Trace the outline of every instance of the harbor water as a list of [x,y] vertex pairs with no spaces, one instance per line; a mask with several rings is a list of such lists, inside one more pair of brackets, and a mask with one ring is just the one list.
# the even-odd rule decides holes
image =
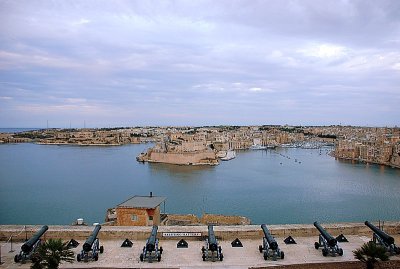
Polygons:
[[38,145],[34,144],[2,144],[0,150],[0,224],[70,224],[78,218],[83,218],[87,223],[104,222],[106,210],[115,206],[134,195],[148,195],[151,191],[155,195],[167,197],[165,208],[166,213],[187,214],[193,213],[199,216],[204,212],[218,214],[247,216],[253,223],[280,224],[323,222],[362,222],[366,220],[400,220],[400,170],[384,166],[336,160],[328,155],[329,148],[315,149],[283,148],[279,149],[238,151],[235,159],[221,163],[217,166],[182,166],[159,164],[138,163],[135,159],[138,154],[153,145],[147,144],[106,147]]

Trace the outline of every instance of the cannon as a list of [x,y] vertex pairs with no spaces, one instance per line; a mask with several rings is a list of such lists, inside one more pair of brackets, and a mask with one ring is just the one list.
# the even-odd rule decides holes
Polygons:
[[328,233],[318,222],[314,222],[314,226],[317,228],[320,233],[319,238],[319,242],[315,242],[315,249],[319,250],[319,247],[323,247],[322,252],[323,256],[327,256],[329,254],[333,255],[331,256],[336,256],[337,253],[339,256],[343,256],[343,249],[338,247],[337,240]]
[[150,235],[146,242],[146,244],[143,248],[143,252],[140,255],[140,261],[148,260],[150,263],[155,259],[157,259],[157,261],[161,261],[161,257],[163,250],[163,248],[158,246],[159,242],[158,238],[157,237],[158,226],[154,225],[152,228],[152,230]]
[[270,233],[268,229],[265,224],[262,224],[261,227],[263,231],[264,235],[263,240],[263,245],[259,245],[259,249],[260,253],[263,253],[263,256],[265,260],[272,257],[272,258],[275,262],[277,258],[284,259],[284,252],[279,249],[278,244],[275,239]]
[[93,231],[89,237],[87,239],[83,245],[81,253],[77,254],[77,261],[79,262],[83,260],[83,261],[87,262],[89,259],[97,261],[98,259],[99,252],[103,254],[104,250],[103,246],[99,246],[99,240],[97,236],[101,228],[101,225],[96,225]]
[[365,221],[365,225],[369,227],[374,233],[373,234],[373,242],[378,244],[386,248],[387,252],[389,252],[391,256],[392,255],[396,254],[400,254],[400,248],[395,245],[395,241],[394,238],[383,231],[369,222],[370,221]]
[[207,237],[205,242],[205,246],[203,246],[201,250],[202,252],[202,257],[203,261],[210,260],[214,261],[217,260],[223,261],[223,255],[221,246],[218,245],[218,242],[216,238],[214,233],[213,226],[209,224],[208,229],[208,237]]
[[41,238],[44,233],[48,230],[48,227],[49,226],[45,225],[28,240],[21,246],[21,250],[19,254],[15,255],[14,260],[16,263],[22,261],[20,262],[24,262],[28,259],[31,259],[32,255],[37,249],[40,246],[41,242]]

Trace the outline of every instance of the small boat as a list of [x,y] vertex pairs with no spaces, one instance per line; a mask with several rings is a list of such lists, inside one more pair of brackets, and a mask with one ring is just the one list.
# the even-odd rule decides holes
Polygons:
[[289,148],[293,146],[290,144],[281,144],[280,147],[285,148]]
[[251,146],[250,149],[255,150],[261,150],[268,149],[266,148],[268,147],[257,144],[255,144]]
[[227,161],[235,158],[236,156],[236,152],[232,150],[228,150],[226,154],[226,156],[221,158],[222,161]]
[[218,151],[216,154],[216,155],[218,158],[222,158],[225,157],[227,152],[225,151]]

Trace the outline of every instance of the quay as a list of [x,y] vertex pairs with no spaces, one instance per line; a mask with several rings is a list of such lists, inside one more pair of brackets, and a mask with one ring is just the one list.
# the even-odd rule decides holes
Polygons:
[[[258,249],[262,242],[263,232],[259,225],[214,226],[215,234],[224,252],[224,260],[220,262],[202,262],[201,249],[207,236],[207,226],[160,226],[158,230],[158,237],[164,250],[161,262],[148,263],[140,262],[139,257],[147,238],[150,234],[152,227],[103,226],[99,234],[100,243],[104,246],[104,253],[100,254],[98,261],[83,263],[63,263],[59,268],[263,268],[273,266],[284,268],[363,268],[363,264],[354,259],[352,251],[372,239],[372,231],[363,223],[336,223],[334,224],[323,224],[327,231],[335,237],[342,234],[347,238],[349,242],[339,243],[344,252],[344,256],[330,257],[323,257],[320,250],[314,249],[314,242],[318,240],[318,231],[312,224],[268,225],[271,233],[276,239],[280,247],[285,253],[285,259],[276,261],[264,260]],[[29,268],[31,263],[21,264],[14,263],[13,258],[19,251],[23,241],[32,236],[41,226],[2,225],[0,229],[1,262],[0,268]],[[66,241],[74,239],[80,243],[78,247],[73,249],[75,256],[79,253],[86,238],[93,231],[93,226],[50,226],[43,239],[60,238]],[[384,230],[395,238],[395,242],[400,243],[400,222],[384,222]],[[382,264],[381,268],[400,268],[400,255],[390,257],[390,262]],[[177,242],[182,239],[188,241],[188,248],[177,248]],[[126,238],[133,242],[133,246],[126,248],[120,246]],[[283,240],[288,236],[292,236],[297,244],[285,244]],[[232,247],[231,242],[237,238],[242,242],[243,247]],[[14,252],[10,252],[10,243],[5,242],[13,235],[13,247]]]

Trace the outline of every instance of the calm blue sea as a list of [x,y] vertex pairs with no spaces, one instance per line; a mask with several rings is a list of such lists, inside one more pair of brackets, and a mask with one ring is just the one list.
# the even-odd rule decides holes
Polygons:
[[5,144],[0,146],[0,224],[69,224],[78,218],[84,218],[87,223],[103,222],[107,208],[113,207],[134,195],[148,195],[151,190],[154,195],[167,196],[166,213],[192,213],[200,215],[204,212],[210,213],[247,216],[255,223],[279,224],[290,223],[337,222],[375,220],[400,220],[400,170],[382,166],[338,161],[327,155],[328,150],[282,149],[263,151],[238,151],[237,158],[214,167],[192,167],[158,164],[144,164],[136,162],[136,156],[150,146],[150,144],[102,147],[56,146],[29,144]]
[[36,130],[40,130],[40,128],[0,128],[0,133],[18,133],[23,132]]

